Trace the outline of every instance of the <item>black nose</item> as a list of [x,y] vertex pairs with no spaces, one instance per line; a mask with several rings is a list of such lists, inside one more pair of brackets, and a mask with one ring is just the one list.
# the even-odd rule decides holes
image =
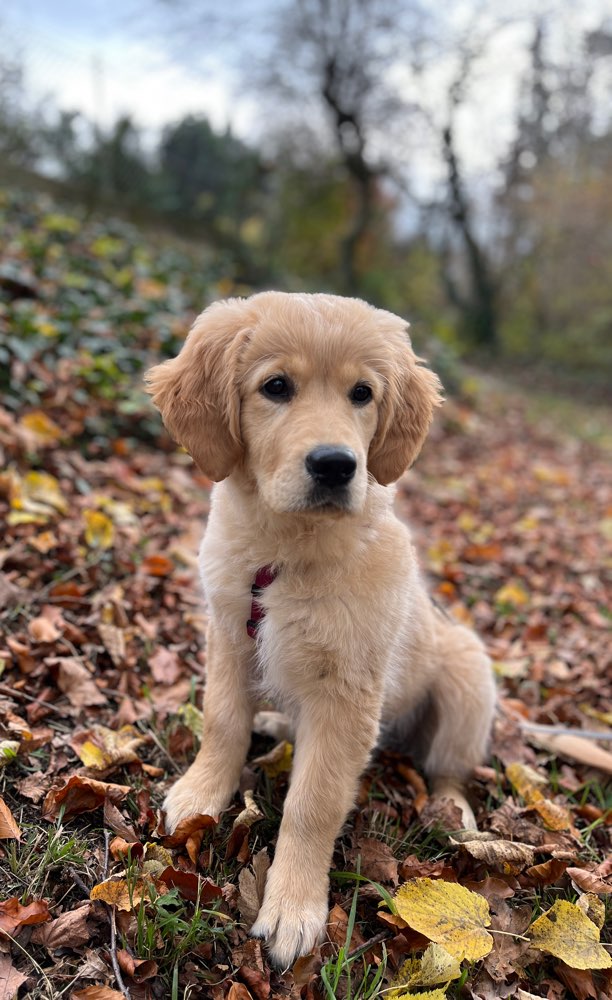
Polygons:
[[354,476],[357,464],[356,456],[350,448],[322,445],[313,449],[305,458],[305,463],[307,471],[317,484],[330,488],[340,487],[348,483]]

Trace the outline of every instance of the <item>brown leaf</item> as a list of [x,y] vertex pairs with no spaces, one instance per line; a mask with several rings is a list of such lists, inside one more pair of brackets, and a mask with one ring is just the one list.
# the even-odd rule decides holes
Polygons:
[[503,840],[487,841],[474,840],[461,842],[461,847],[478,860],[509,873],[515,873],[534,863],[534,846],[521,843]]
[[249,991],[243,983],[232,982],[227,996],[227,1000],[253,1000],[251,993]]
[[181,669],[177,652],[159,646],[158,648],[149,659],[148,663],[154,680],[158,683],[170,685],[178,681],[181,675]]
[[270,863],[266,847],[253,856],[250,869],[244,868],[240,871],[238,878],[239,891],[238,906],[242,919],[249,930],[254,923],[263,900],[266,878]]
[[169,866],[163,870],[158,880],[170,888],[177,888],[181,896],[186,899],[194,902],[199,898],[200,902],[205,906],[222,897],[222,890],[209,879],[200,877],[192,873],[183,871]]
[[526,870],[525,874],[529,879],[531,884],[538,885],[552,885],[560,878],[567,868],[569,862],[554,858],[537,865],[532,866]]
[[46,660],[50,664],[57,664],[59,668],[57,682],[60,689],[67,697],[71,705],[78,708],[99,705],[105,705],[107,701],[106,697],[96,685],[90,672],[82,661],[75,657],[56,657]]
[[555,971],[559,978],[565,985],[570,992],[571,996],[575,1000],[597,1000],[598,993],[593,981],[593,973],[589,970],[584,970],[574,969],[568,966],[563,962],[559,962],[555,967]]
[[218,822],[215,818],[202,814],[195,814],[180,821],[173,834],[164,836],[163,839],[163,845],[168,848],[174,848],[184,846],[190,836],[196,832],[202,830],[210,829],[216,826]]
[[394,856],[389,846],[381,841],[370,838],[363,838],[351,852],[350,857],[353,864],[357,857],[361,855],[361,874],[379,883],[389,883],[396,887],[399,881],[398,870],[399,862]]
[[12,1000],[17,996],[19,988],[29,978],[25,974],[15,968],[9,955],[0,954],[0,1000]]
[[81,813],[91,811],[103,805],[107,798],[116,805],[132,790],[129,786],[107,783],[95,779],[74,775],[59,789],[52,789],[47,795],[43,804],[42,814],[44,819],[54,821],[58,816],[63,805],[65,820]]
[[67,911],[57,918],[40,927],[35,928],[31,939],[33,943],[41,945],[49,951],[64,947],[76,948],[88,942],[92,935],[92,928],[86,923],[94,908],[92,902],[86,902],[77,908]]
[[612,884],[605,881],[592,872],[581,868],[569,867],[567,873],[578,888],[584,891],[591,892],[597,894],[608,894],[612,893]]
[[[532,912],[532,908],[529,904],[517,907],[510,907],[503,899],[498,899],[494,905],[494,910],[491,917],[491,926],[494,942],[494,946],[491,952],[484,960],[484,965],[491,977],[497,982],[503,982],[513,973],[521,969],[520,960],[530,948],[530,942],[521,940],[519,936],[524,934],[530,922]],[[503,931],[503,934],[494,934],[495,930]]]
[[[348,916],[342,907],[335,903],[329,914],[327,925],[327,936],[330,941],[339,947],[345,946],[346,942],[348,927]],[[348,949],[350,951],[362,945],[365,942],[355,925],[352,932]]]
[[19,841],[21,837],[21,832],[17,823],[4,799],[0,795],[0,839],[13,839]]
[[430,797],[422,809],[419,817],[422,825],[426,828],[437,826],[447,832],[461,829],[464,824],[461,810],[451,799],[444,797]]
[[138,838],[134,829],[117,807],[109,798],[105,798],[103,808],[104,825],[108,827],[115,833],[122,837],[129,842],[136,842]]
[[51,643],[56,641],[62,634],[65,627],[65,623],[61,611],[58,607],[51,605],[44,605],[39,616],[31,620],[28,624],[28,632],[33,641],[39,643]]
[[47,902],[43,900],[34,901],[28,904],[22,905],[17,897],[12,897],[0,903],[0,936],[2,931],[12,936],[24,926],[43,923],[50,919],[50,915]]

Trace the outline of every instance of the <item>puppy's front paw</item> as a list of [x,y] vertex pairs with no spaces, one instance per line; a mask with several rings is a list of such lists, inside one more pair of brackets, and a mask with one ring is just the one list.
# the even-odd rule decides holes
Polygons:
[[287,896],[279,898],[277,894],[266,894],[256,922],[251,929],[251,935],[265,940],[272,964],[279,969],[285,969],[293,965],[297,958],[310,953],[323,936],[326,924],[328,912],[327,885],[320,899],[306,897],[293,899]]
[[180,821],[195,814],[205,814],[218,819],[220,813],[228,804],[227,797],[212,789],[202,780],[201,776],[192,776],[189,771],[174,784],[167,794],[163,804],[163,809],[165,813],[165,827],[168,833],[172,833]]
[[275,874],[273,864],[269,874],[263,903],[251,931],[252,936],[265,939],[272,963],[278,968],[285,969],[292,965],[301,955],[308,955],[323,936],[327,920],[328,906],[328,879],[322,879],[319,885],[306,884],[307,880],[285,869]]

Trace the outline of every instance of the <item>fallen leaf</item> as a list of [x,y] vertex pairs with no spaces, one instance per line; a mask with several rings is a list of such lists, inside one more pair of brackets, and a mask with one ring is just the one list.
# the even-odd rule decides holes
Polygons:
[[389,883],[395,886],[399,881],[398,871],[399,863],[389,846],[381,841],[371,838],[364,838],[359,840],[357,846],[352,850],[350,855],[351,863],[355,864],[357,857],[361,858],[360,872],[367,878],[380,883]]
[[254,823],[259,821],[264,818],[264,814],[255,801],[251,790],[246,789],[244,793],[244,799],[245,807],[235,818],[233,822],[233,829],[239,826],[243,826],[250,828]]
[[590,920],[597,926],[600,931],[603,929],[605,921],[606,911],[605,903],[596,894],[589,892],[585,892],[579,897],[576,904],[585,915]]
[[232,982],[227,996],[227,1000],[253,1000],[252,995],[244,984],[235,982]]
[[447,983],[462,976],[459,960],[438,943],[431,943],[427,948],[419,961],[419,969],[411,975],[408,985],[412,988],[424,986],[436,986],[442,983]]
[[13,839],[19,841],[21,837],[21,832],[17,823],[4,799],[0,795],[0,839]]
[[94,985],[71,993],[71,1000],[125,1000],[125,995],[121,992],[105,986]]
[[27,980],[28,976],[15,968],[9,955],[0,954],[0,1000],[13,1000],[17,997],[20,986]]
[[67,697],[71,705],[78,708],[99,705],[105,705],[107,701],[106,697],[95,683],[92,675],[82,660],[75,657],[56,657],[46,661],[59,666],[57,683],[59,688]]
[[89,898],[93,901],[99,900],[116,907],[118,910],[131,911],[138,907],[143,899],[148,900],[154,895],[159,894],[157,881],[150,875],[144,874],[129,882],[123,878],[110,878],[92,887]]
[[145,558],[142,563],[141,567],[144,573],[156,577],[165,577],[174,571],[174,563],[166,557],[160,554],[152,554]]
[[113,546],[115,534],[114,522],[105,514],[101,511],[89,509],[83,510],[83,519],[85,523],[84,537],[87,544],[90,548],[104,550],[110,549]]
[[506,766],[506,774],[513,787],[525,801],[529,807],[534,809],[542,818],[546,827],[552,830],[565,830],[571,828],[571,818],[569,810],[566,806],[562,806],[545,797],[541,789],[547,785],[546,779],[542,777],[532,768],[520,762],[514,762]]
[[205,906],[222,897],[222,890],[209,879],[171,867],[166,867],[159,876],[159,882],[164,884],[170,889],[176,887],[182,897],[193,902],[198,900]]
[[12,897],[0,903],[0,936],[2,932],[14,936],[23,926],[43,923],[51,918],[46,900],[39,900],[23,905],[17,897]]
[[177,652],[159,646],[158,648],[149,659],[148,662],[154,680],[158,683],[170,685],[176,682],[181,677],[181,669]]
[[240,872],[238,878],[239,893],[238,902],[239,911],[247,929],[254,923],[262,903],[267,873],[270,863],[266,847],[253,856],[250,869],[244,867]]
[[215,818],[202,814],[195,814],[195,815],[187,817],[180,821],[172,834],[163,837],[163,845],[167,848],[183,847],[187,841],[194,833],[215,827],[218,822]]
[[485,928],[490,925],[489,906],[484,898],[458,884],[424,878],[412,880],[399,888],[394,898],[398,913],[410,926],[436,943],[441,944],[448,952],[459,960],[477,961],[489,953],[493,945],[493,939]]
[[31,939],[33,943],[44,946],[48,951],[61,948],[76,948],[88,942],[92,936],[93,929],[86,923],[93,909],[93,904],[88,901],[74,909],[68,910],[57,918],[50,921],[34,930]]
[[104,770],[140,760],[135,750],[144,744],[145,740],[133,726],[129,725],[123,726],[118,730],[114,730],[102,725],[94,725],[88,730],[76,734],[70,744],[86,767],[96,770]]
[[44,819],[54,821],[64,806],[64,821],[81,813],[91,811],[103,805],[107,798],[116,805],[133,789],[128,786],[109,783],[78,775],[72,775],[64,785],[57,789],[52,789],[47,795],[43,804],[42,814]]
[[605,881],[592,872],[585,869],[571,867],[567,869],[567,873],[578,888],[585,891],[597,894],[608,894],[612,893],[612,884]]
[[291,771],[293,755],[293,745],[287,741],[281,741],[266,754],[253,759],[252,764],[261,767],[270,778],[274,778],[283,773],[287,773]]
[[[523,843],[505,840],[482,841],[478,840],[461,841],[461,847],[478,860],[499,868],[509,874],[514,873],[534,864],[534,847]],[[454,838],[449,838],[454,842]]]
[[530,600],[529,594],[523,585],[517,581],[510,581],[499,589],[494,596],[495,602],[499,605],[510,605],[517,608],[521,608],[528,604]]
[[8,524],[12,525],[32,523],[45,523],[58,514],[66,514],[68,510],[68,505],[57,480],[52,475],[42,472],[30,471],[22,479],[14,472],[11,480],[10,497],[11,510],[6,518]]
[[557,900],[554,905],[534,922],[529,930],[532,946],[560,958],[570,967],[580,969],[602,969],[612,967],[612,958],[600,943],[599,929],[576,905],[565,900]]
[[41,610],[40,616],[33,618],[28,624],[28,633],[34,642],[49,643],[53,642],[60,638],[65,628],[65,623],[60,609],[52,605],[45,605]]

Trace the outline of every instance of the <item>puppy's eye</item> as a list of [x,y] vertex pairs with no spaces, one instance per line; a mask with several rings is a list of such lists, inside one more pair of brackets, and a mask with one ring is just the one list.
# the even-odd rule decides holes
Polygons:
[[369,402],[372,398],[372,390],[370,386],[364,383],[358,383],[351,391],[349,397],[354,404],[363,405]]
[[293,394],[293,387],[289,380],[280,376],[275,376],[264,383],[260,390],[263,395],[268,398],[275,401],[286,401],[290,399]]

